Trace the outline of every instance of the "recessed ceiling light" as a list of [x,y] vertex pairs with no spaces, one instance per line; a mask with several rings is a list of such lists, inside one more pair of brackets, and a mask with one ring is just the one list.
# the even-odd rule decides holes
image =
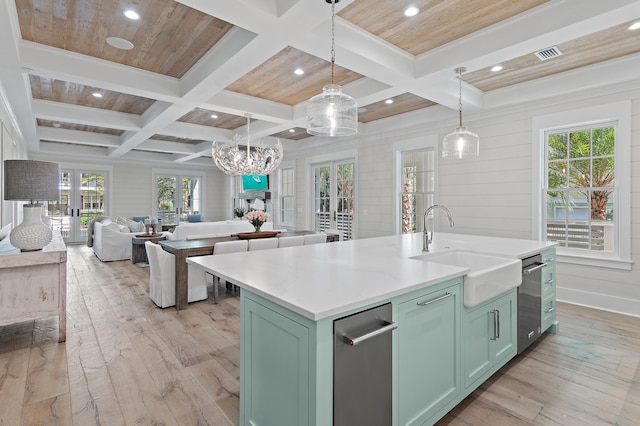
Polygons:
[[295,131],[295,129],[291,128],[293,129],[289,129],[289,133],[294,133]]
[[640,21],[634,23],[628,27],[629,30],[633,30],[640,29]]
[[415,16],[419,13],[419,9],[417,7],[413,6],[408,6],[404,11],[404,15],[407,17],[411,17]]
[[126,17],[132,20],[138,20],[140,17],[140,15],[135,11],[131,9],[127,9],[129,10],[125,10],[123,13]]
[[129,50],[133,49],[134,45],[130,42],[129,41],[122,38],[116,37],[108,37],[106,40],[107,43],[112,46],[119,49],[124,50]]
[[57,123],[53,123],[53,127],[56,128],[60,128],[61,126],[61,124],[56,122]]
[[385,99],[385,104],[387,104],[388,105],[393,103],[394,102],[393,99],[387,99],[386,101]]
[[503,66],[501,65],[496,65],[491,68],[492,73],[493,72],[497,72],[502,70],[503,68]]
[[213,113],[210,117],[214,119],[217,119],[218,117],[218,115],[214,114]]
[[101,98],[104,96],[99,92],[94,92],[92,95],[97,98]]
[[296,69],[295,69],[294,73],[297,75],[302,75],[304,74],[304,70],[300,69],[302,68],[298,68]]

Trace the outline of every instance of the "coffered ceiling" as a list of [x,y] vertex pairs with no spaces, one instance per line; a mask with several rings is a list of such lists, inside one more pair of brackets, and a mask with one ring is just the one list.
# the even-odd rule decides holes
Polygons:
[[[31,152],[72,158],[143,161],[179,165],[210,165],[211,140],[230,140],[235,132],[245,134],[246,114],[252,115],[252,139],[282,138],[286,151],[341,141],[306,135],[306,102],[330,82],[331,7],[325,0],[130,0],[0,0],[0,94],[11,109],[12,115]],[[616,0],[343,0],[336,4],[336,83],[359,102],[359,137],[385,132],[420,121],[456,121],[458,104],[458,85],[453,69],[466,66],[463,92],[465,116],[591,88],[595,89],[638,79],[640,60],[640,31],[627,28],[640,19],[640,1]],[[542,61],[533,53],[554,47],[562,54]],[[402,13],[411,4],[419,9],[417,16],[407,17]],[[131,8],[141,16],[137,21],[125,17],[123,13]],[[107,42],[115,37],[121,45],[131,44],[123,50]],[[502,71],[490,71],[494,65],[502,65]]]

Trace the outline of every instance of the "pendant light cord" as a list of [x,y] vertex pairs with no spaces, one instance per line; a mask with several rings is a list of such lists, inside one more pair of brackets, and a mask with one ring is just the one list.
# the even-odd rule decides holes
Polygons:
[[335,84],[335,6],[336,0],[331,0],[331,85]]
[[459,127],[462,127],[462,72],[459,68],[458,70],[459,88]]
[[458,74],[459,86],[459,127],[462,127],[462,74],[468,69],[465,67],[460,67],[453,70]]

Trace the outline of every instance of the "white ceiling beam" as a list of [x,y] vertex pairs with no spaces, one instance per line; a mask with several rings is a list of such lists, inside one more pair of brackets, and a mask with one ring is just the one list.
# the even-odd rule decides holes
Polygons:
[[22,65],[34,70],[35,74],[43,76],[132,95],[171,102],[177,102],[180,98],[180,87],[178,79],[160,74],[88,56],[65,50],[26,41],[20,42]]
[[69,104],[51,101],[34,99],[32,102],[32,112],[30,115],[39,118],[53,121],[73,123],[109,128],[132,131],[136,131],[140,130],[142,126],[141,117],[137,115]]
[[108,147],[116,147],[120,145],[121,140],[119,136],[112,135],[101,133],[90,132],[50,127],[38,126],[37,130],[39,137],[41,140],[71,143],[82,145]]
[[211,140],[215,139],[226,140],[230,140],[232,136],[232,131],[225,129],[193,124],[177,121],[175,121],[162,129],[161,132],[163,135],[193,139],[200,139]]

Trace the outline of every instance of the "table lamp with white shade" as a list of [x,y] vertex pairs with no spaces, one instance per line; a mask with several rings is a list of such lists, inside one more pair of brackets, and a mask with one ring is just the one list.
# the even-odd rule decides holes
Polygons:
[[4,160],[4,200],[30,201],[23,206],[23,222],[12,230],[10,236],[10,241],[13,246],[24,251],[32,251],[41,249],[52,241],[52,229],[42,222],[42,205],[38,201],[51,201],[58,200],[60,196],[59,175],[60,171],[59,164],[49,162],[29,160]]

